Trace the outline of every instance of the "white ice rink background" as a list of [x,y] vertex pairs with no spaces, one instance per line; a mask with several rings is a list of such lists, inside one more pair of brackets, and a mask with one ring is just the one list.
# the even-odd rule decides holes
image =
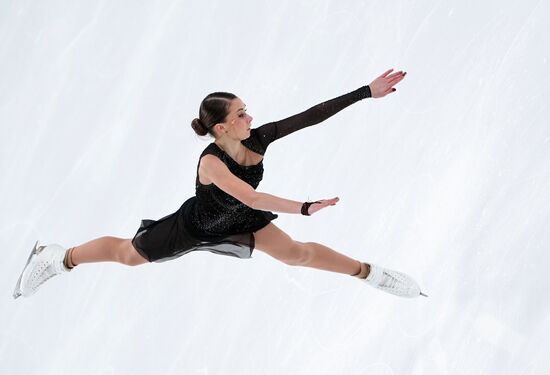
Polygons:
[[[4,1],[0,1],[0,194],[2,213],[0,217],[0,374],[485,374],[541,375],[550,373],[550,63],[550,2],[541,1]],[[157,219],[173,212],[193,194],[198,156],[212,139],[197,137],[190,126],[203,97],[213,91],[232,91],[244,100],[256,126],[288,116],[366,84],[390,67],[409,72],[394,94],[357,103],[323,123],[297,132],[272,144],[266,154],[264,179],[257,190],[299,201],[340,197],[341,201],[311,217],[281,213],[274,223],[296,240],[320,242],[350,256],[407,272],[416,278],[430,298],[402,299],[377,291],[349,276],[285,265],[256,250],[252,259],[245,260],[195,252],[170,262],[132,268],[113,263],[82,265],[70,274],[51,279],[33,298],[12,300],[13,287],[35,240],[72,247],[104,235],[132,238],[142,218]]]

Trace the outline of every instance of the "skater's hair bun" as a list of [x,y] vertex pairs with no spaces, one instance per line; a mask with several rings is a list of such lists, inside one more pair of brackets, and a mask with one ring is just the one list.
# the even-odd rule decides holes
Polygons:
[[231,101],[237,97],[236,95],[226,92],[215,92],[206,96],[201,103],[199,110],[199,117],[192,120],[191,125],[196,134],[200,136],[204,136],[208,134],[215,137],[213,126],[219,123],[224,122],[228,114]]
[[191,123],[192,128],[193,128],[197,135],[202,136],[204,136],[208,134],[208,130],[199,118],[195,118]]

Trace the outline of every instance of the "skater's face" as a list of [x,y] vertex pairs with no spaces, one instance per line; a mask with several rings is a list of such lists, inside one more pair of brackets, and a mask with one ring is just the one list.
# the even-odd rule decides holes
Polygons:
[[253,118],[246,113],[246,107],[240,98],[234,98],[231,102],[226,120],[224,124],[226,127],[227,133],[239,139],[247,139],[250,135],[251,121],[252,123]]

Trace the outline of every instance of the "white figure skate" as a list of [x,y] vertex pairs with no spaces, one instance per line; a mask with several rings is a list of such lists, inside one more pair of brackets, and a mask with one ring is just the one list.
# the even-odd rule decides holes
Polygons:
[[368,276],[365,280],[365,282],[374,287],[389,293],[402,297],[413,298],[421,295],[425,297],[429,297],[421,292],[420,288],[414,279],[407,275],[393,270],[385,269],[376,265],[370,264],[370,272]]
[[28,297],[35,293],[41,285],[51,278],[59,274],[71,271],[70,269],[66,268],[63,262],[66,250],[59,245],[55,244],[39,246],[37,241],[18,280],[12,297],[15,299],[21,296]]

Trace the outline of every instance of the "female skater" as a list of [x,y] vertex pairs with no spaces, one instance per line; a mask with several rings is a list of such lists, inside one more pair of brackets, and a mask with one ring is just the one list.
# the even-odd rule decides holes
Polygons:
[[43,283],[52,277],[70,271],[80,264],[108,261],[134,266],[150,262],[161,262],[176,258],[192,251],[204,250],[219,254],[249,259],[255,248],[289,265],[310,267],[354,276],[377,288],[399,296],[414,297],[422,294],[416,282],[407,275],[353,259],[318,243],[295,241],[271,222],[279,216],[270,211],[310,216],[326,207],[335,205],[340,198],[325,199],[312,202],[298,202],[255,191],[263,176],[263,158],[269,144],[298,130],[321,122],[354,103],[365,98],[381,98],[397,90],[393,87],[402,80],[406,73],[390,69],[369,84],[349,93],[317,105],[301,113],[280,121],[269,123],[251,130],[252,117],[247,114],[245,104],[233,94],[221,92],[209,94],[201,103],[198,117],[192,121],[192,127],[199,136],[210,134],[215,140],[206,147],[199,158],[196,181],[196,196],[189,199],[174,213],[157,220],[143,220],[133,239],[124,239],[107,236],[67,249],[55,244],[39,246],[37,241],[17,284],[14,297],[33,295]]

